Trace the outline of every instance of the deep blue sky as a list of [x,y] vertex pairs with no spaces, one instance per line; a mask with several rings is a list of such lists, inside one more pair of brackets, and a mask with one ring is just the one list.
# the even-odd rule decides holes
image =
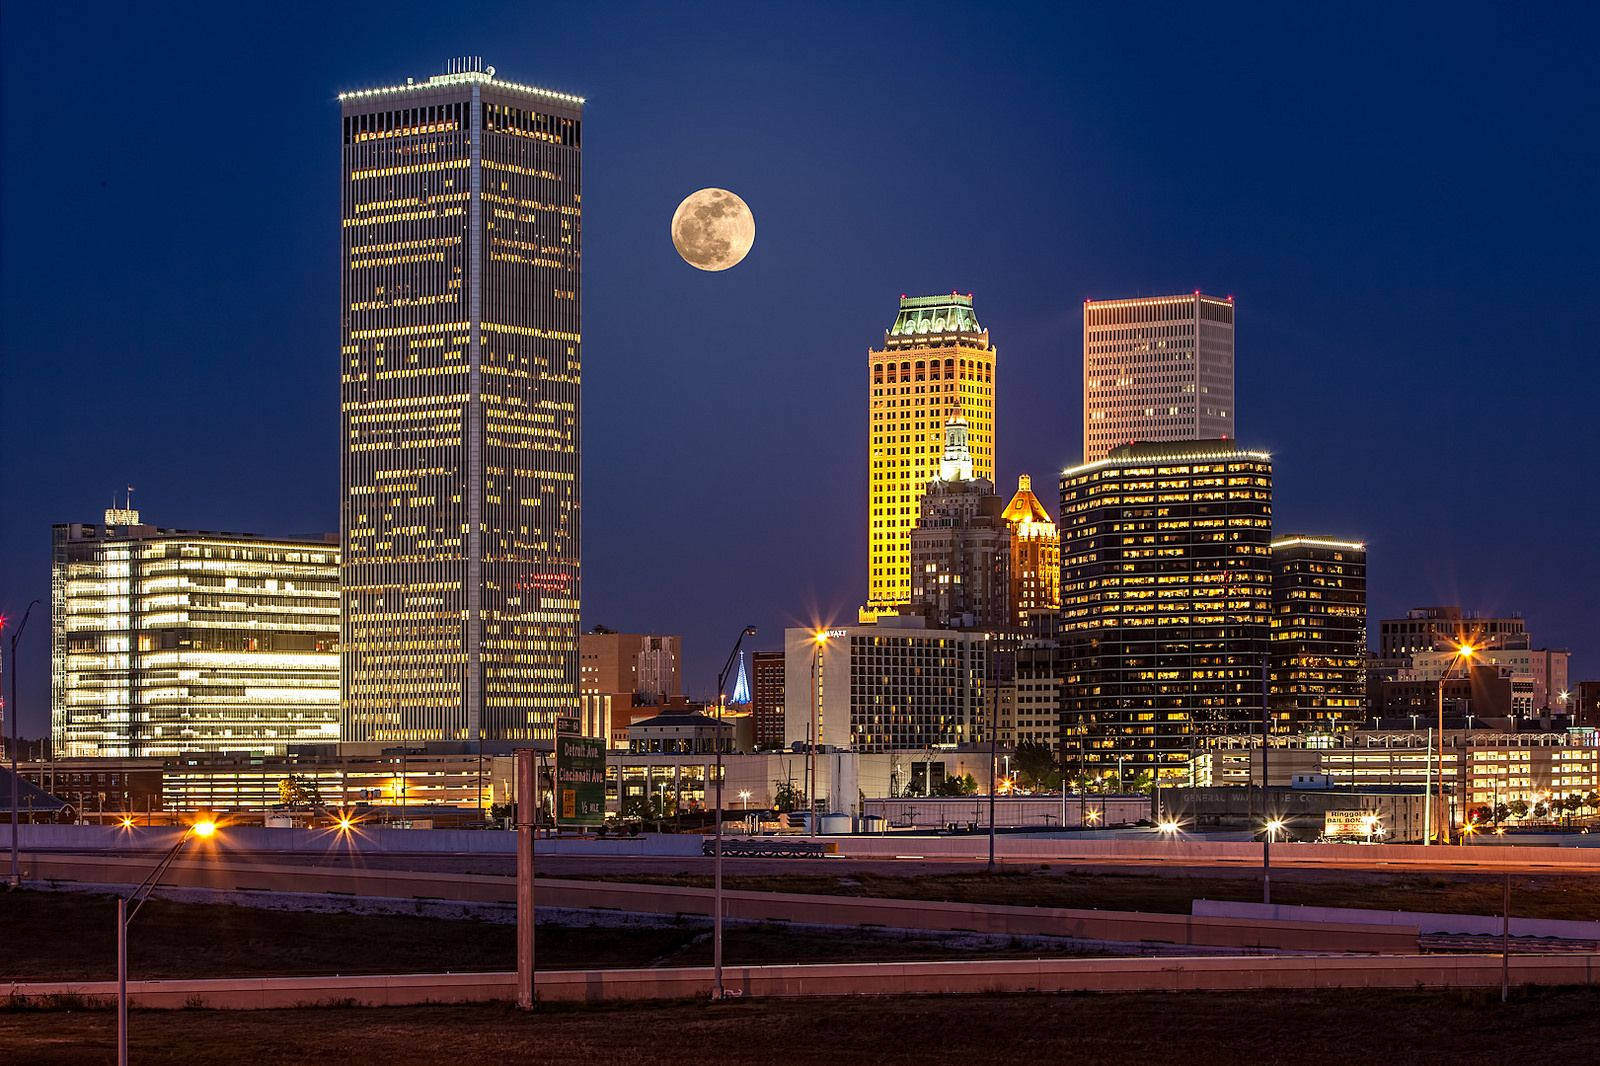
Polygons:
[[[96,519],[115,491],[131,482],[146,520],[169,526],[306,532],[337,528],[338,90],[439,73],[448,56],[480,53],[506,77],[585,94],[584,609],[586,624],[684,633],[690,690],[704,693],[741,624],[761,626],[760,646],[779,646],[782,625],[848,617],[865,592],[865,359],[905,292],[971,291],[1000,351],[998,454],[1002,486],[1027,471],[1051,499],[1055,472],[1079,458],[1082,299],[1202,289],[1238,298],[1238,435],[1275,453],[1277,529],[1336,532],[1370,542],[1373,618],[1436,601],[1525,614],[1538,641],[1572,648],[1580,676],[1599,674],[1595,357],[1600,354],[1597,17],[1590,9],[1388,5],[1334,10],[1220,5],[808,5],[430,4],[5,5],[3,17],[3,409],[0,413],[0,608],[49,594],[49,524]],[[708,184],[735,189],[757,214],[757,245],[742,267],[713,276],[686,267],[668,243],[668,218],[681,196]],[[46,727],[48,616],[35,613],[23,655],[25,732]]]

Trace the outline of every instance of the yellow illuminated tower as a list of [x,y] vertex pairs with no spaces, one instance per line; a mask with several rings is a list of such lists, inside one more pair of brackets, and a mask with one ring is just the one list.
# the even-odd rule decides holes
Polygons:
[[342,94],[342,332],[341,336],[342,564],[341,692],[344,740],[364,742],[521,740],[553,736],[557,718],[578,715],[580,287],[582,99],[497,78],[494,68],[474,58],[453,61],[445,74]]
[[996,350],[976,318],[971,295],[901,297],[897,319],[886,332],[882,350],[869,350],[869,597],[859,616],[864,623],[909,603],[911,592],[910,533],[917,523],[921,497],[940,470],[946,420],[954,416],[965,419],[974,477],[993,479],[995,468],[994,390]]
[[1010,584],[1011,624],[1020,626],[1029,611],[1043,609],[1056,610],[1060,608],[1060,578],[1061,544],[1058,530],[1048,511],[1031,490],[1031,477],[1020,474],[1017,492],[1001,515],[1011,534]]

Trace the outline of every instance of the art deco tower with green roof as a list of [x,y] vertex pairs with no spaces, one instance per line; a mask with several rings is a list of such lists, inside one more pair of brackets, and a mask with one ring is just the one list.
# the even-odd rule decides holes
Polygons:
[[859,615],[864,623],[909,604],[912,588],[910,535],[918,520],[921,498],[931,480],[939,476],[946,421],[954,416],[965,419],[974,477],[995,479],[994,398],[996,351],[976,317],[971,294],[953,294],[901,298],[898,315],[885,334],[883,348],[869,351],[868,598]]

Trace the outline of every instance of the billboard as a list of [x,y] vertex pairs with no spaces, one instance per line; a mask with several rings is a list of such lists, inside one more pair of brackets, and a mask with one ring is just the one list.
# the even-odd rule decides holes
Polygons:
[[558,826],[598,826],[603,822],[605,802],[605,743],[600,739],[559,733],[555,740],[555,768],[554,772],[555,816]]
[[1325,821],[1324,836],[1331,839],[1366,839],[1372,836],[1377,828],[1378,819],[1374,811],[1346,810],[1340,811],[1330,810],[1325,813]]

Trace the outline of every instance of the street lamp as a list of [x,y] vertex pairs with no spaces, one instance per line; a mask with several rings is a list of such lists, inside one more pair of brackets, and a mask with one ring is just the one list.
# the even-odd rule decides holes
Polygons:
[[1181,824],[1177,820],[1171,819],[1166,819],[1159,822],[1157,828],[1162,833],[1170,839],[1176,836],[1181,831]]
[[747,626],[742,629],[728,658],[717,679],[718,727],[713,741],[716,754],[716,804],[714,814],[715,838],[714,859],[714,983],[711,998],[716,1001],[724,998],[723,973],[723,886],[722,869],[723,847],[723,740],[721,728],[727,678],[740,654],[743,640],[757,633],[755,626]]
[[1270,846],[1279,831],[1284,828],[1284,820],[1277,818],[1270,818],[1264,825],[1265,834],[1263,840],[1263,904],[1271,905],[1270,878]]
[[[146,879],[127,897],[119,896],[117,903],[117,969],[118,991],[117,1032],[118,1066],[128,1066],[127,931],[129,925],[178,853],[193,838],[207,839],[214,836],[218,828],[216,822],[209,818],[200,818],[183,831],[176,842]],[[130,901],[134,904],[130,912],[128,905]]]
[[809,780],[807,784],[807,826],[809,834],[815,837],[817,757],[820,738],[820,654],[828,639],[826,630],[819,629],[812,635],[813,655],[811,717],[808,739],[808,764]]
[[1423,845],[1430,844],[1435,834],[1435,821],[1443,818],[1444,830],[1442,836],[1445,843],[1449,841],[1451,820],[1446,804],[1444,780],[1444,687],[1452,672],[1462,663],[1470,663],[1480,650],[1469,641],[1463,641],[1453,649],[1454,653],[1440,677],[1437,687],[1437,709],[1438,727],[1437,750],[1437,796],[1438,810],[1435,816],[1431,817],[1424,836]]
[[[11,729],[10,759],[11,781],[11,864],[10,885],[13,889],[20,888],[19,840],[20,786],[17,769],[19,740],[18,724],[17,677],[18,672],[17,647],[32,610],[40,601],[34,598],[27,606],[20,621],[10,639],[11,659],[11,700],[5,706]],[[5,620],[0,617],[0,629],[4,628]]]

